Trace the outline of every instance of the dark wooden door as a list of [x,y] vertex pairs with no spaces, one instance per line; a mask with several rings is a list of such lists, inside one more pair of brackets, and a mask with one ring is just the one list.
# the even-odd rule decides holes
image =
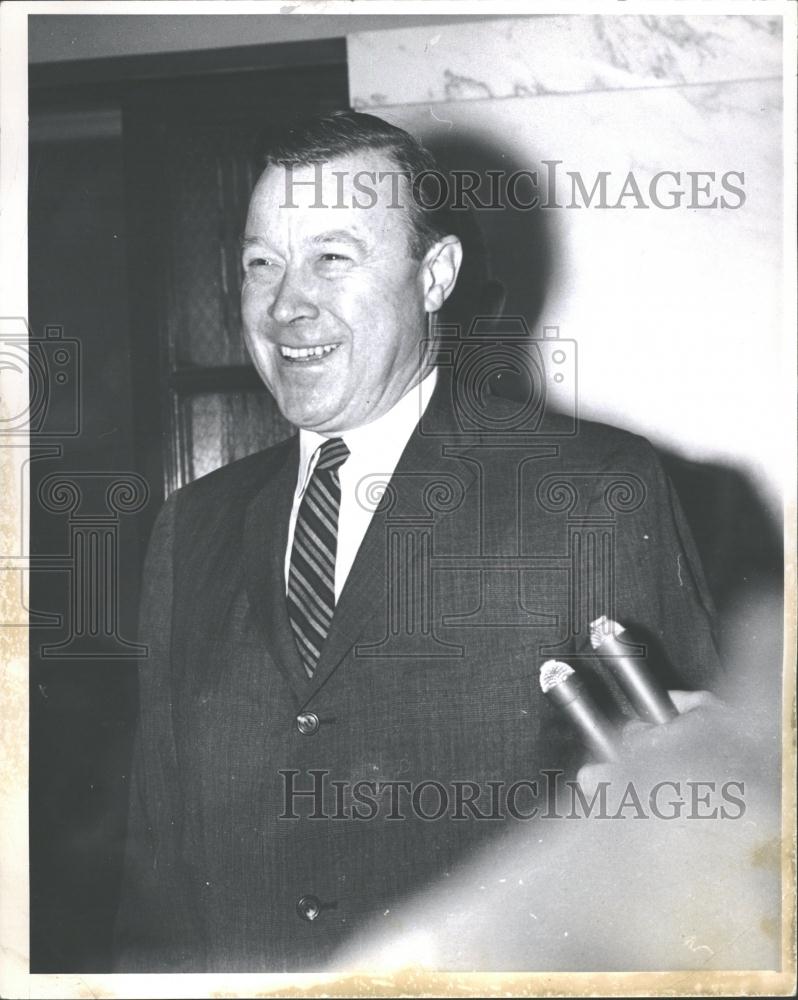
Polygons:
[[[347,105],[347,88],[342,66],[298,70],[286,69],[236,75],[236,79],[182,81],[164,93],[155,88],[142,90],[125,110],[124,127],[130,185],[128,198],[133,240],[131,259],[135,284],[133,350],[150,360],[140,367],[137,394],[145,407],[156,407],[161,434],[156,434],[155,412],[141,414],[142,443],[159,452],[165,493],[238,458],[275,443],[292,433],[250,364],[242,342],[239,302],[240,281],[239,247],[249,196],[258,176],[269,133],[289,116]],[[154,457],[150,455],[147,466],[154,476]]]

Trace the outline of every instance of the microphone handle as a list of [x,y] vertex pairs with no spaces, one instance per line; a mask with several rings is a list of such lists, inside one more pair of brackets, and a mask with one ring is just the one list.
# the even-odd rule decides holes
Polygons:
[[[638,714],[644,721],[659,725],[669,722],[679,714],[667,692],[652,674],[643,661],[628,655],[627,643],[621,643],[616,635],[609,634],[602,641],[597,651],[603,662],[613,675]],[[625,629],[622,635],[634,643],[639,642]]]
[[617,737],[615,729],[582,684],[574,674],[547,691],[547,695],[569,719],[582,740],[598,760],[608,762],[618,762]]

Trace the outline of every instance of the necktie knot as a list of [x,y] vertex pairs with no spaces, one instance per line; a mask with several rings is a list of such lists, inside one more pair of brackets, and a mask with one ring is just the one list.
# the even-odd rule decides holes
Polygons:
[[330,438],[320,447],[319,456],[316,466],[317,471],[337,470],[348,458],[351,453],[342,438]]

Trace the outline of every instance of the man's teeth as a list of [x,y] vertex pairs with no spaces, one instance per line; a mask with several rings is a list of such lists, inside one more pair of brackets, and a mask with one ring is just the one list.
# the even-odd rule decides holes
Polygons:
[[295,348],[284,345],[279,346],[283,357],[294,359],[304,359],[318,357],[322,357],[332,352],[339,345],[335,344],[329,344],[303,348]]

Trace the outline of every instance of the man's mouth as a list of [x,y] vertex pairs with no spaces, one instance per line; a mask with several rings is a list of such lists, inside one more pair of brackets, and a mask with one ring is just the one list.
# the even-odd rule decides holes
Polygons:
[[318,360],[327,356],[333,352],[339,345],[338,343],[329,344],[306,347],[292,347],[285,345],[280,345],[280,351],[283,358],[293,362],[310,362]]

